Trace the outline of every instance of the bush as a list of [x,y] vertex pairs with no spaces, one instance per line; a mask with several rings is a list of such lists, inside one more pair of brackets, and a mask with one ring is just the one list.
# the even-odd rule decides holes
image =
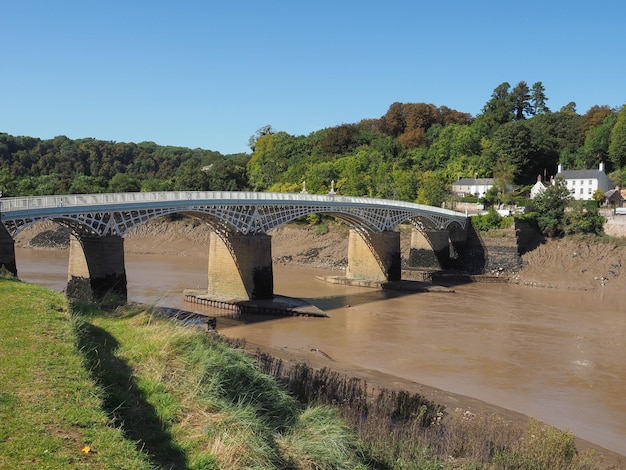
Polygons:
[[314,234],[317,235],[324,235],[328,233],[329,229],[327,224],[322,224],[324,223],[317,225],[314,231]]
[[475,216],[471,218],[472,224],[475,229],[479,231],[487,231],[493,229],[501,229],[510,228],[513,224],[513,217],[501,217],[493,207],[489,207],[487,214]]
[[599,213],[598,205],[596,201],[570,201],[570,211],[566,212],[564,223],[564,230],[566,234],[592,234],[597,235],[602,233],[605,220]]

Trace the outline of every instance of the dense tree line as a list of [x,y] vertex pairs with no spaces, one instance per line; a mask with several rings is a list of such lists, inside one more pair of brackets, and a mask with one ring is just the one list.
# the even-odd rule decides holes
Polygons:
[[249,158],[247,154],[226,156],[214,151],[157,145],[153,142],[131,143],[120,143],[90,139],[73,140],[61,135],[49,140],[21,136],[17,137],[0,132],[0,190],[7,196],[79,193],[205,189],[236,190],[247,186],[246,164]]
[[494,177],[500,189],[511,183],[521,191],[535,182],[538,174],[546,179],[555,174],[559,161],[568,169],[595,168],[602,160],[616,185],[626,185],[626,107],[612,108],[606,105],[595,105],[583,114],[577,113],[575,103],[570,103],[556,111],[550,111],[545,90],[541,82],[528,85],[523,80],[513,87],[506,81],[496,87],[479,115],[475,116],[446,107],[425,103],[393,103],[382,117],[315,131],[307,136],[296,136],[264,126],[249,141],[251,153],[225,156],[209,150],[159,146],[151,142],[119,143],[90,139],[72,140],[62,136],[49,140],[0,134],[0,189],[7,195],[25,195],[114,191],[209,190],[300,191],[305,180],[308,192],[323,193],[333,188],[340,194],[389,198],[438,205],[447,200],[451,183],[460,177]]
[[305,180],[307,191],[321,193],[328,190],[332,180],[340,194],[393,198],[440,206],[448,197],[451,183],[460,177],[494,177],[501,189],[509,183],[520,190],[533,184],[539,175],[546,179],[556,174],[559,161],[568,169],[597,168],[600,161],[604,162],[615,184],[623,185],[626,181],[626,108],[613,109],[605,105],[595,105],[583,115],[577,113],[575,103],[570,103],[556,112],[550,111],[544,87],[540,81],[529,87],[523,80],[514,87],[505,82],[496,88],[478,116],[474,117],[456,110],[425,103],[393,103],[380,119],[367,119],[355,124],[345,124],[315,132],[308,136],[293,136],[266,126],[251,140],[252,155],[248,165],[249,186],[255,190],[295,191]]

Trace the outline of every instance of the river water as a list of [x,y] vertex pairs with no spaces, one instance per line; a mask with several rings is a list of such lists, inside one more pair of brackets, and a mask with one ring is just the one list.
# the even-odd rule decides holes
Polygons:
[[[319,349],[340,363],[376,370],[394,376],[468,396],[531,416],[626,456],[626,304],[623,299],[624,293],[565,291],[496,284],[470,284],[455,286],[455,293],[398,293],[330,284],[317,280],[314,276],[339,273],[319,269],[274,265],[275,294],[304,298],[328,313],[329,318],[292,317],[221,327],[218,319],[218,329],[226,336],[244,338],[251,343],[292,350]],[[206,312],[206,308],[183,302],[182,290],[186,288],[207,288],[207,257],[191,257],[126,254],[129,300],[151,304]],[[16,249],[18,272],[20,279],[62,291],[67,281],[68,251]]]

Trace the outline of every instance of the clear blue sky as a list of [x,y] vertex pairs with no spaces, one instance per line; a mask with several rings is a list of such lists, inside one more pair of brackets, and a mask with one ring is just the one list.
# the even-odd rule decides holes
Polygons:
[[73,139],[86,137],[123,142],[153,141],[159,144],[216,150],[224,154],[249,151],[247,139],[265,124],[294,135],[306,135],[320,129],[382,116],[393,102],[412,103],[425,102],[477,115],[500,83],[543,82],[552,111],[574,101],[580,114],[596,104],[617,107],[626,103],[626,71],[624,26],[626,2],[601,0],[582,2],[558,0],[504,1],[333,0],[301,1],[206,1],[115,0],[97,1],[1,0],[0,132],[48,139],[61,134]]

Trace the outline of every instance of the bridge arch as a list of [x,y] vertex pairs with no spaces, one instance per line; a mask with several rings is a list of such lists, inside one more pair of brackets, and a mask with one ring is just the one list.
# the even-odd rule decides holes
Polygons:
[[[399,265],[399,238],[396,230],[401,223],[410,220],[419,231],[436,233],[442,240],[447,231],[466,226],[467,216],[454,211],[398,201],[340,196],[334,194],[322,195],[277,193],[201,192],[186,191],[179,192],[135,193],[52,196],[0,199],[0,217],[5,235],[0,256],[0,264],[5,264],[3,252],[10,251],[14,237],[26,227],[44,220],[52,220],[69,228],[76,239],[75,247],[84,250],[77,265],[85,266],[89,280],[93,281],[93,271],[102,268],[101,273],[105,278],[113,273],[125,291],[125,274],[123,266],[123,237],[133,229],[159,217],[180,213],[199,218],[212,227],[216,238],[220,239],[226,253],[235,255],[235,268],[241,272],[259,267],[248,267],[258,262],[267,264],[267,257],[256,260],[257,251],[269,250],[269,242],[260,242],[262,246],[254,248],[253,237],[260,241],[271,230],[309,214],[328,214],[346,223],[355,233],[353,245],[362,244],[364,249],[355,249],[363,258],[369,250],[386,280],[393,278]],[[119,261],[112,268],[100,253],[110,249],[117,250],[122,256],[108,256]],[[367,269],[359,275],[356,260],[349,272],[354,276],[366,275]]]

